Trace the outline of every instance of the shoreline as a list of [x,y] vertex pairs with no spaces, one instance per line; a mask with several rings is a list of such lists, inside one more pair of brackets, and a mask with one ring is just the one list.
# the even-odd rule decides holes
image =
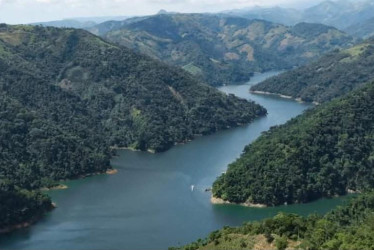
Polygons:
[[105,173],[105,174],[110,175],[114,175],[118,173],[118,169],[108,169]]
[[[237,205],[252,208],[265,208],[269,207],[268,205],[255,203],[246,202],[242,203],[237,203],[224,200],[220,198],[215,197],[212,195],[211,194],[210,202],[214,205]],[[320,198],[316,200],[312,200],[305,203],[293,203],[290,205],[297,204],[306,204],[310,203],[323,199],[330,199],[347,196],[361,194],[362,192],[358,190],[354,190],[348,189],[346,190],[346,194],[340,195],[336,195],[329,197],[320,197]],[[278,205],[274,207],[283,206],[283,205],[282,205]],[[285,203],[284,205],[287,205],[289,204]]]
[[63,190],[68,189],[68,186],[64,184],[58,184],[58,185],[47,188],[47,187],[40,188],[40,191],[44,191],[57,190]]
[[[51,202],[51,206],[44,214],[36,216],[24,222],[19,223],[14,225],[10,225],[3,228],[0,228],[0,235],[3,234],[10,233],[17,230],[30,227],[31,226],[36,223],[45,216],[45,214],[49,212],[58,207],[56,203],[52,201]],[[81,179],[103,174],[108,175],[113,175],[118,173],[118,169],[108,169],[104,172],[101,172],[91,173],[83,175],[78,176],[75,178],[71,178],[67,180],[74,180]],[[58,185],[51,187],[47,188],[47,187],[40,188],[39,191],[44,192],[54,190],[65,190],[69,188],[67,185],[63,184],[58,184]],[[59,180],[62,181],[68,181],[66,180]]]
[[27,228],[36,223],[40,218],[33,218],[28,221],[14,225],[5,227],[5,228],[0,229],[0,235],[3,234],[11,233],[11,232],[25,228]]
[[[249,121],[244,123],[240,123],[238,122],[234,125],[231,126],[229,125],[225,127],[209,133],[207,134],[196,134],[191,138],[189,138],[179,142],[174,142],[173,145],[165,150],[159,151],[157,151],[153,149],[142,150],[131,147],[126,147],[110,146],[109,149],[112,150],[122,150],[126,151],[127,150],[133,152],[145,152],[153,154],[156,154],[165,152],[171,149],[175,146],[184,145],[189,143],[193,141],[198,138],[215,134],[216,133],[230,129],[236,128],[248,125],[252,123],[257,119],[265,116],[269,113],[265,112],[264,113],[253,118]],[[117,156],[119,155],[115,155],[113,157]]]
[[264,91],[254,91],[250,90],[250,93],[260,95],[270,95],[279,97],[284,99],[288,99],[296,101],[300,103],[311,103],[315,105],[320,105],[320,103],[315,101],[311,102],[307,102],[303,101],[300,97],[296,98],[294,98],[294,97],[281,94],[268,92]]
[[235,203],[223,200],[224,199],[213,197],[215,196],[211,196],[210,202],[215,205],[238,205],[246,207],[255,208],[264,208],[268,207],[268,206],[264,204],[248,203],[250,202],[240,203]]
[[24,222],[19,223],[14,225],[10,225],[3,228],[0,228],[0,235],[3,234],[11,233],[18,230],[30,227],[31,226],[36,223],[45,216],[45,214],[51,211],[56,208],[57,208],[57,205],[53,202],[51,202],[51,207],[41,215],[35,216]]
[[75,178],[71,178],[66,180],[61,180],[64,181],[71,180],[82,179],[94,176],[101,175],[113,175],[118,173],[118,169],[110,168],[108,168],[108,169],[102,172],[87,173],[87,174],[80,175]]
[[139,150],[141,149],[137,149],[130,147],[123,147],[111,146],[110,149],[113,150],[128,150],[134,152],[147,152],[153,154],[157,153],[156,152],[156,151],[152,149],[148,149],[145,151]]
[[[75,180],[87,178],[94,176],[101,175],[114,175],[118,173],[118,169],[108,169],[104,172],[100,172],[90,173],[82,175],[76,176],[76,177],[64,180],[59,180],[62,182],[70,180]],[[58,185],[47,188],[48,187],[43,187],[38,190],[42,191],[61,190],[65,190],[69,188],[70,187],[65,184],[58,184]]]

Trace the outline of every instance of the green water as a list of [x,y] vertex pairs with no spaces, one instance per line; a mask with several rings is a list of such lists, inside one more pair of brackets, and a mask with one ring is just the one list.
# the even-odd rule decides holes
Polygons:
[[[209,136],[199,138],[185,145],[179,145],[164,153],[154,154],[139,152],[121,151],[112,161],[113,166],[119,170],[118,175],[103,175],[76,181],[66,182],[70,189],[52,191],[50,194],[59,207],[34,226],[2,237],[0,241],[0,249],[162,249],[190,242],[205,236],[210,232],[226,225],[240,225],[245,221],[262,219],[276,214],[281,211],[305,215],[311,213],[325,213],[348,199],[347,197],[318,201],[307,204],[260,209],[229,205],[210,205],[210,194],[204,190],[211,186],[215,178],[226,170],[228,164],[239,157],[245,145],[252,141],[272,126],[283,123],[307,109],[308,105],[274,97],[251,95],[248,91],[250,85],[277,73],[277,71],[256,75],[249,84],[243,85],[222,87],[221,90],[245,98],[251,98],[268,109],[269,115],[249,125],[225,131]],[[191,185],[195,187],[192,192]]]

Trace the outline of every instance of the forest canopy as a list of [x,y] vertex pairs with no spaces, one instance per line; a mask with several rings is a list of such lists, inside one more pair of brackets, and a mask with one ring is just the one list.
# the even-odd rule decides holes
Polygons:
[[192,139],[196,136],[209,134],[219,130],[251,122],[255,118],[266,114],[266,110],[257,104],[222,93],[195,79],[189,74],[181,69],[171,67],[147,57],[132,52],[128,49],[108,43],[86,31],[71,29],[47,28],[36,26],[13,26],[0,24],[0,193],[2,200],[0,215],[4,217],[0,229],[22,221],[31,220],[51,206],[51,201],[46,197],[35,190],[56,185],[57,180],[80,177],[88,174],[105,172],[110,167],[111,147],[121,147],[158,152],[167,150],[176,143]]
[[374,187],[374,81],[365,86],[343,97],[317,107],[291,120],[284,125],[271,128],[269,132],[265,132],[255,141],[246,147],[244,152],[238,160],[229,165],[227,173],[218,178],[213,186],[213,196],[235,203],[257,203],[272,206],[288,203],[304,203],[324,197],[332,197],[336,195],[343,195],[350,191],[366,191]]

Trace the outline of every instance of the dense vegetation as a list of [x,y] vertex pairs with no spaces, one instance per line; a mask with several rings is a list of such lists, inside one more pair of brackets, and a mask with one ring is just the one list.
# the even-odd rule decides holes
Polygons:
[[269,79],[252,87],[251,91],[262,91],[290,96],[294,98],[300,98],[305,101],[315,101],[321,103],[343,95],[363,85],[374,78],[374,38],[345,50],[339,51],[335,51],[324,56],[318,61]]
[[219,85],[237,83],[248,81],[254,72],[261,72],[269,70],[289,68],[303,64],[318,57],[323,53],[333,49],[347,46],[352,43],[352,38],[335,28],[322,25],[301,23],[293,27],[289,27],[260,20],[249,20],[243,18],[204,14],[162,14],[153,16],[130,19],[119,22],[106,22],[90,29],[91,32],[102,36],[106,39],[123,45],[173,65],[178,65],[212,85]]
[[160,151],[167,149],[175,143],[191,139],[196,135],[207,134],[228,127],[249,122],[256,117],[264,114],[265,110],[257,105],[235,97],[226,95],[197,81],[184,71],[154,61],[147,57],[136,54],[125,48],[118,47],[104,41],[82,30],[34,27],[28,26],[17,27],[13,26],[4,26],[0,36],[2,44],[2,67],[3,77],[2,91],[30,109],[38,111],[40,115],[70,130],[72,122],[81,123],[84,129],[74,128],[85,136],[92,130],[99,130],[107,134],[109,145],[123,147],[132,147],[136,149]]
[[346,97],[334,100],[309,111],[281,126],[274,127],[250,145],[246,147],[241,157],[229,166],[227,173],[218,178],[213,187],[214,196],[234,203],[257,203],[271,206],[284,204],[308,202],[323,197],[332,197],[336,195],[345,195],[349,190],[358,191],[364,191],[374,187],[374,81],[366,86],[351,93]]
[[70,29],[46,28],[38,26],[10,26],[2,24],[0,28],[0,191],[1,198],[0,215],[0,229],[25,221],[33,219],[51,207],[50,199],[41,194],[32,190],[55,185],[58,180],[76,177],[98,172],[105,172],[110,166],[110,146],[119,147],[129,147],[142,150],[162,151],[171,147],[174,143],[186,141],[197,135],[208,134],[228,127],[250,122],[256,117],[266,113],[265,109],[253,103],[224,94],[197,81],[184,71],[176,68],[172,68],[144,56],[138,55],[127,49],[110,44],[85,31]]
[[24,189],[12,190],[4,190],[3,187],[0,190],[0,233],[4,233],[9,232],[19,227],[26,226],[32,223],[36,220],[43,216],[45,212],[49,211],[53,207],[50,200],[47,196],[35,191],[29,191]]
[[278,214],[277,216],[258,222],[252,222],[246,223],[242,226],[237,228],[226,227],[220,230],[211,233],[208,238],[193,243],[181,248],[169,248],[172,249],[197,250],[197,249],[204,250],[212,249],[216,250],[223,249],[277,249],[281,250],[288,249],[308,249],[312,250],[321,249],[332,250],[339,249],[343,250],[366,249],[373,249],[374,243],[374,193],[371,192],[355,198],[346,205],[335,209],[325,216],[311,215],[306,218],[293,214]]

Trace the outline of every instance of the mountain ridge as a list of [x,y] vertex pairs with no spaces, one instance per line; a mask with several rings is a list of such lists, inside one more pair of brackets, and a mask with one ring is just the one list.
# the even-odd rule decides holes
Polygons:
[[254,19],[258,18],[270,21],[287,25],[294,25],[299,22],[320,23],[333,26],[346,32],[351,35],[357,36],[363,38],[367,38],[369,34],[367,30],[362,30],[358,34],[353,27],[361,28],[359,25],[374,17],[374,5],[371,0],[349,1],[339,0],[341,1],[324,1],[305,9],[299,10],[281,7],[262,7],[247,9],[241,9],[224,11],[225,14],[243,17],[245,18]]
[[[124,45],[137,51],[173,65],[177,65],[214,86],[245,82],[256,72],[261,72],[269,70],[291,68],[305,63],[319,57],[320,54],[336,48],[345,47],[354,42],[351,37],[336,29],[318,24],[311,24],[301,23],[292,28],[262,20],[249,20],[244,18],[206,14],[169,14],[167,15],[158,15],[126,20],[122,22],[109,22],[93,27],[90,31],[118,44]],[[306,36],[309,30],[313,30],[315,34]]]
[[312,63],[271,78],[251,87],[251,91],[267,92],[289,96],[295,99],[300,99],[304,101],[322,103],[345,94],[357,88],[374,79],[373,67],[374,55],[374,39],[368,39],[363,42],[344,50],[337,50],[326,55],[320,59]]

